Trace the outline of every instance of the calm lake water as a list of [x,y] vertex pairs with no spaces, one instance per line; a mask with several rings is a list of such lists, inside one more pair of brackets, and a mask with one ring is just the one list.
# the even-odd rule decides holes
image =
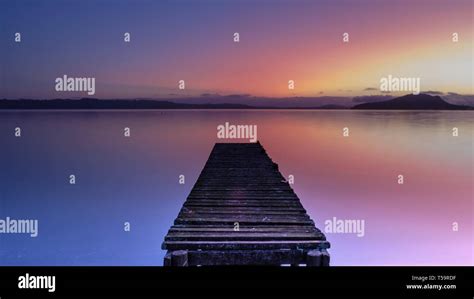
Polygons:
[[[216,138],[217,126],[225,123],[258,125],[258,138],[285,176],[295,175],[293,188],[317,226],[323,230],[328,218],[365,220],[365,233],[363,237],[352,234],[326,234],[331,246],[331,265],[473,265],[473,146],[474,112],[290,111],[162,111],[8,111],[0,112],[0,219],[39,219],[39,235],[35,238],[20,234],[0,234],[0,265],[161,265],[164,254],[161,243],[204,165],[215,142],[226,142]],[[14,127],[22,127],[21,139],[14,136]],[[131,138],[123,137],[124,127],[131,127]],[[69,174],[76,174],[76,185],[69,185]],[[184,186],[177,183],[180,173],[187,177]],[[349,127],[350,137],[342,137],[343,127]],[[127,220],[131,225],[131,232],[124,232],[124,224]],[[459,137],[452,137],[452,127],[459,128]],[[404,175],[404,185],[398,185],[398,174]],[[453,231],[453,222],[458,223],[458,231]]]

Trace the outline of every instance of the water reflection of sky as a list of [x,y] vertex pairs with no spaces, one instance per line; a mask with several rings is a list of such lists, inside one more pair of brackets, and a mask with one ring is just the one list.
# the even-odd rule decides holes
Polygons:
[[[474,122],[471,112],[423,112],[301,111],[186,111],[42,112],[0,112],[0,140],[0,217],[39,219],[39,234],[38,238],[0,234],[0,265],[161,265],[164,252],[160,248],[163,238],[198,176],[216,140],[216,126],[227,121],[236,124],[258,124],[258,138],[284,175],[295,174],[294,189],[319,228],[323,229],[325,219],[365,219],[365,236],[361,238],[350,234],[326,234],[332,245],[332,265],[453,265],[472,264],[472,200],[473,160],[472,133]],[[71,172],[77,176],[77,185],[68,185],[68,176]],[[15,126],[22,126],[22,138],[12,137]],[[123,138],[123,127],[131,127],[132,137]],[[405,175],[405,185],[398,185],[395,178],[399,174]],[[350,138],[342,138],[342,127],[350,127]],[[186,185],[178,185],[179,174],[186,175]],[[131,232],[123,232],[124,221],[131,222]],[[459,127],[460,137],[450,135],[453,126]],[[451,228],[454,221],[459,222],[459,232],[453,232]]]

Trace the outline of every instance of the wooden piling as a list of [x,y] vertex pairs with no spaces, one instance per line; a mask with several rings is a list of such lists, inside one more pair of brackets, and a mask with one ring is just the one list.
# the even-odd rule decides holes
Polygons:
[[177,250],[172,252],[171,253],[171,264],[172,266],[176,266],[183,267],[188,266],[188,252],[185,250]]
[[321,266],[329,266],[330,264],[330,256],[327,250],[325,249],[323,249],[321,250],[322,254],[321,261]]
[[168,267],[168,266],[172,266],[172,261],[171,263],[172,257],[171,252],[167,252],[164,258],[164,261],[163,266]]
[[316,249],[314,250],[312,250],[308,251],[307,256],[306,262],[307,266],[321,266],[322,264],[322,253],[320,250]]

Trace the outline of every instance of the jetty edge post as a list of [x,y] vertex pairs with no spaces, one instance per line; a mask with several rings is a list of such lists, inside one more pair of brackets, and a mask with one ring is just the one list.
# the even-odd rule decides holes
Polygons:
[[188,265],[188,251],[186,250],[177,250],[172,252],[171,253],[171,265],[174,266],[183,267],[187,267]]
[[307,266],[311,267],[320,266],[322,265],[322,254],[321,250],[317,249],[313,249],[313,250],[308,251],[306,261]]
[[167,267],[171,266],[171,258],[172,260],[171,252],[168,251],[165,255],[164,259],[163,266]]
[[321,249],[322,255],[321,266],[326,267],[330,265],[330,256],[327,250],[325,249]]

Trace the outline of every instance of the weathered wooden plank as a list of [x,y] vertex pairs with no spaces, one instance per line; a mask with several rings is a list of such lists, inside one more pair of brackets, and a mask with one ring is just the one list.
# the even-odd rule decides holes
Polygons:
[[327,241],[317,240],[291,240],[287,241],[166,241],[164,249],[173,250],[180,250],[184,249],[195,250],[201,249],[202,250],[261,250],[284,249],[306,249],[329,248],[329,244]]
[[322,240],[322,235],[313,233],[282,233],[284,232],[276,233],[251,233],[247,232],[239,233],[219,233],[213,232],[215,233],[170,233],[165,237],[165,241],[277,241],[300,240]]
[[283,216],[297,216],[301,215],[302,216],[307,214],[300,212],[271,211],[243,211],[241,212],[237,211],[231,212],[233,211],[222,211],[224,212],[216,211],[182,211],[178,213],[178,218],[184,218],[188,217],[197,218],[204,218],[213,217],[226,218],[233,215],[239,216],[243,215],[254,216],[264,217]]
[[[240,225],[238,231],[241,232],[250,232],[248,233],[257,232],[316,232],[320,232],[320,230],[310,225],[268,225],[248,226]],[[170,233],[175,232],[237,232],[233,225],[231,226],[221,226],[221,227],[213,225],[194,225],[190,226],[184,225],[173,225],[169,231]]]
[[188,251],[189,265],[195,266],[196,265],[210,266],[223,265],[274,265],[304,263],[305,254],[304,250],[299,250],[226,250],[225,251],[219,250],[193,251]]
[[234,201],[241,202],[247,202],[251,203],[255,201],[262,202],[268,201],[270,203],[277,201],[285,202],[286,201],[292,202],[292,203],[296,202],[300,203],[297,197],[291,194],[285,195],[270,195],[264,196],[260,195],[258,196],[254,196],[248,195],[247,197],[238,193],[233,196],[229,194],[223,195],[215,194],[211,196],[190,196],[186,202],[199,201],[199,202],[206,201],[223,201],[230,202]]
[[238,178],[239,180],[244,182],[249,181],[274,181],[279,182],[284,180],[279,172],[271,172],[265,171],[264,173],[262,168],[260,172],[251,171],[254,169],[243,169],[239,171],[232,169],[224,169],[220,170],[212,170],[214,171],[207,170],[206,172],[199,176],[198,180],[203,181],[210,180],[212,181],[227,180],[230,178]]
[[254,191],[261,192],[274,192],[278,194],[291,194],[291,188],[287,187],[266,187],[264,186],[248,188],[238,187],[227,186],[225,187],[200,187],[202,188],[197,187],[192,194],[196,194],[198,192],[204,193],[213,192],[232,193],[236,191],[238,191],[242,193],[251,195]]
[[256,231],[207,231],[170,231],[164,240],[172,240],[170,238],[180,238],[184,240],[199,240],[220,238],[232,240],[256,240],[260,239],[273,240],[287,239],[290,238],[294,240],[304,239],[305,240],[309,239],[320,240],[324,240],[325,236],[321,232],[313,231],[285,231],[282,230],[278,231],[272,231],[268,232]]
[[[242,210],[242,208],[236,208],[235,211],[227,210],[220,210],[214,207],[198,207],[198,209],[189,209],[189,207],[184,207],[179,213],[180,216],[189,215],[213,214],[224,215],[231,215],[233,214],[240,215],[244,214],[253,215],[302,215],[306,214],[304,210],[294,209],[290,211],[286,211],[281,206],[280,209],[269,210],[264,208],[260,208],[256,207],[256,209],[263,209],[261,210],[252,211],[246,210]],[[209,208],[213,210],[204,210],[204,208]]]
[[213,202],[215,203],[207,202],[188,202],[184,203],[185,208],[186,207],[262,207],[260,208],[269,207],[301,207],[301,203],[296,203],[292,204],[275,202],[273,203],[257,202],[227,202],[223,201],[225,202]]
[[167,236],[170,236],[184,238],[192,238],[193,236],[197,236],[200,238],[212,238],[216,237],[229,238],[244,238],[247,236],[253,239],[261,237],[264,238],[284,238],[291,237],[297,239],[301,236],[301,239],[312,238],[317,238],[319,241],[324,236],[321,232],[313,231],[306,232],[296,231],[282,231],[284,230],[270,232],[252,231],[210,231],[202,231],[197,234],[193,231],[170,231]]
[[301,207],[288,207],[284,206],[274,207],[237,207],[239,208],[231,207],[213,207],[215,206],[207,207],[189,207],[183,206],[180,212],[194,212],[198,213],[202,212],[213,213],[211,212],[224,213],[242,213],[247,212],[251,213],[256,212],[263,212],[261,213],[270,212],[291,212],[306,213],[305,209]]
[[244,198],[248,196],[248,198],[257,197],[266,197],[275,198],[286,196],[293,197],[294,193],[290,190],[271,190],[271,194],[266,190],[247,190],[243,189],[239,190],[207,190],[193,189],[190,194],[191,198],[199,196],[200,197],[210,197],[208,198],[217,197],[239,197]]
[[193,191],[196,192],[217,192],[240,191],[249,193],[253,192],[257,192],[261,193],[267,191],[274,191],[278,194],[284,193],[293,194],[291,187],[286,183],[280,183],[284,185],[277,184],[280,186],[276,186],[276,183],[267,184],[263,182],[261,183],[256,182],[248,183],[228,183],[226,181],[222,181],[218,182],[204,185],[203,184],[195,185]]
[[175,224],[187,224],[191,225],[196,224],[211,224],[223,226],[228,225],[233,225],[236,223],[246,225],[273,224],[273,225],[286,224],[290,224],[309,225],[314,223],[309,217],[305,218],[290,218],[270,216],[260,217],[256,214],[254,217],[245,215],[231,215],[233,216],[220,217],[216,216],[212,217],[185,217],[179,216],[175,220]]
[[249,200],[241,199],[189,199],[184,203],[189,205],[192,204],[201,204],[205,203],[214,204],[247,204],[278,205],[301,206],[301,203],[296,199],[287,199],[289,198],[283,199],[276,198],[274,199],[247,199]]
[[228,225],[233,224],[237,222],[240,224],[249,225],[256,225],[260,223],[283,224],[304,224],[306,225],[315,223],[311,220],[279,219],[264,219],[244,218],[240,218],[236,217],[234,218],[225,219],[213,218],[209,218],[205,219],[199,218],[179,218],[175,219],[174,224],[207,224],[224,225]]
[[175,219],[181,222],[208,222],[215,223],[213,222],[229,223],[233,223],[237,222],[242,223],[269,223],[308,224],[312,224],[313,222],[308,215],[304,214],[281,216],[283,215],[264,215],[230,214],[222,215],[214,214],[210,214],[208,215],[180,215]]
[[[287,189],[289,186],[288,182],[285,181],[284,182],[282,178],[275,182],[273,182],[266,180],[261,180],[256,178],[255,180],[250,180],[250,178],[246,178],[245,180],[240,181],[236,181],[236,177],[223,177],[219,179],[217,179],[208,183],[205,183],[201,181],[197,181],[194,187],[199,188],[204,188],[208,186],[212,186],[214,184],[221,184],[240,185],[252,185],[252,184],[257,186],[261,183],[263,186],[272,187],[282,188],[285,187],[287,191]],[[221,186],[225,186],[227,185],[223,185]]]
[[[256,182],[260,182],[277,183],[277,184],[281,183],[285,183],[285,181],[276,175],[277,173],[267,176],[262,173],[258,174],[259,173],[245,172],[246,173],[239,172],[235,172],[232,176],[228,171],[222,172],[212,171],[214,172],[208,174],[208,175],[204,174],[200,175],[197,182],[202,183],[206,183],[208,180],[210,183],[222,181],[231,181],[231,179],[237,177],[240,179],[237,181],[233,181],[233,183],[238,183],[249,182],[247,183]],[[221,175],[216,177],[216,174]]]

